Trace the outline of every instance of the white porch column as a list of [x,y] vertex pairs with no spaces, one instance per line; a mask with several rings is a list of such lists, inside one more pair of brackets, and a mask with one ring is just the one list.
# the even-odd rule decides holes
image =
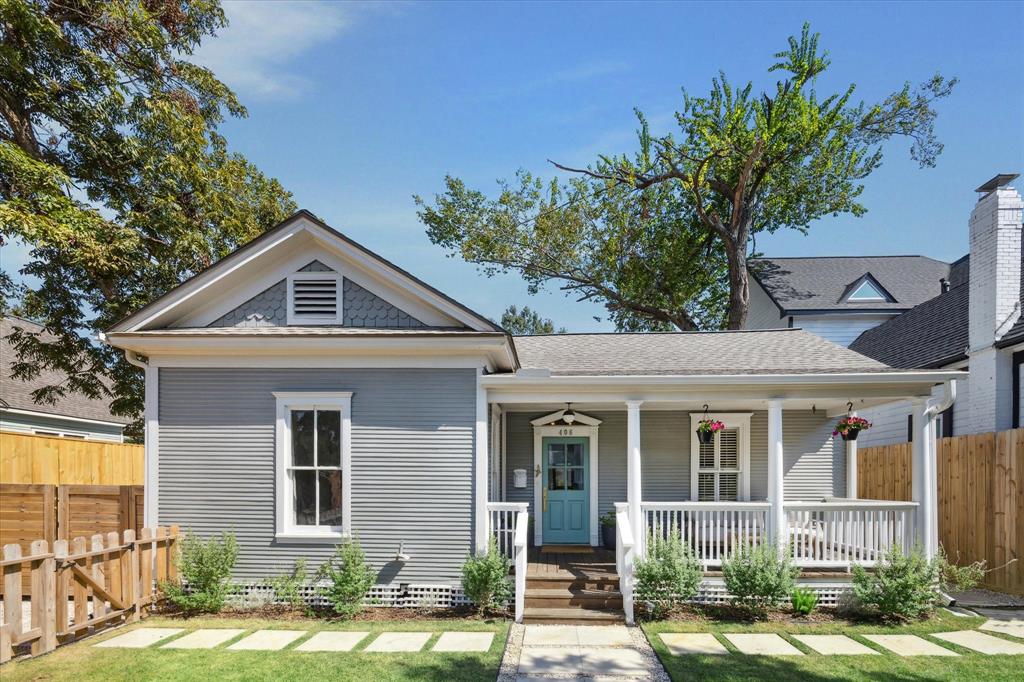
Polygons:
[[477,368],[475,429],[474,440],[473,493],[474,507],[474,549],[477,554],[486,553],[488,544],[488,516],[487,512],[488,480],[488,410],[486,389],[481,385],[482,368]]
[[786,518],[783,507],[784,497],[784,462],[782,408],[782,400],[773,399],[768,401],[768,499],[771,504],[769,539],[777,544],[781,553],[784,549],[787,538]]
[[639,400],[630,400],[625,402],[627,407],[627,500],[634,541],[640,556],[644,554],[644,526],[641,511],[642,487],[640,451],[640,416],[639,409],[643,401]]
[[[849,499],[858,499],[857,487],[858,475],[857,467],[858,463],[858,448],[856,440],[845,441],[847,454],[846,479],[846,497]],[[856,412],[852,412],[852,416],[856,416]]]
[[917,539],[929,560],[934,557],[938,549],[936,452],[934,419],[928,410],[928,399],[919,397],[912,402],[912,500],[918,504],[916,531]]
[[144,522],[147,527],[155,529],[159,524],[159,369],[151,358],[145,368],[144,419],[144,478],[145,482],[144,495]]

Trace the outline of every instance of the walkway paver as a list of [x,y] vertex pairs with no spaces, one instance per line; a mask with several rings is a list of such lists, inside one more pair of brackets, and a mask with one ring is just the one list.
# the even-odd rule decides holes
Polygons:
[[730,633],[724,635],[742,654],[754,655],[801,656],[802,652],[777,634]]
[[434,633],[426,632],[383,632],[363,650],[367,652],[419,652]]
[[1010,610],[1002,611],[994,609],[978,609],[979,614],[990,618],[979,629],[1005,634],[1024,639],[1024,611],[1020,610]]
[[229,646],[227,650],[279,650],[308,633],[303,630],[259,630]]
[[592,676],[604,675],[609,676],[642,676],[647,674],[648,668],[646,659],[639,651],[625,648],[597,648],[579,647],[579,670],[581,674]]
[[578,674],[580,670],[580,655],[578,646],[561,646],[557,647],[524,647],[521,653],[518,666],[518,675],[559,675]]
[[844,635],[793,635],[794,639],[802,643],[820,654],[827,655],[880,655],[880,653]]
[[577,634],[580,646],[607,646],[611,647],[632,646],[632,639],[626,626],[622,625],[612,626],[576,626]]
[[865,638],[901,656],[959,656],[957,653],[914,635],[881,635],[865,634]]
[[168,643],[161,648],[172,649],[208,649],[216,647],[242,634],[245,629],[198,629]]
[[443,632],[433,647],[432,651],[445,652],[485,652],[489,650],[494,638],[494,633],[488,632]]
[[371,633],[367,632],[344,631],[323,631],[315,634],[309,639],[303,642],[295,648],[296,651],[313,652],[345,652],[350,651],[361,641]]
[[184,631],[184,628],[140,628],[99,643],[92,646],[103,648],[144,648]]
[[526,625],[524,635],[523,646],[570,646],[579,644],[578,626],[548,625]]
[[980,632],[968,630],[942,633],[937,633],[931,636],[985,654],[994,655],[999,654],[1024,655],[1024,644],[1013,642]]
[[712,634],[708,633],[661,633],[660,637],[672,655],[725,655],[729,653],[728,649]]

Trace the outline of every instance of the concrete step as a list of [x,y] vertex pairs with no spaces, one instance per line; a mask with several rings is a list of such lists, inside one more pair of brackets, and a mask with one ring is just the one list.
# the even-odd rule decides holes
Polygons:
[[550,624],[573,625],[597,625],[620,624],[624,623],[624,613],[620,610],[594,610],[578,608],[549,608],[527,607],[524,609],[523,620],[524,624]]
[[577,608],[591,610],[621,610],[623,605],[622,596],[619,591],[605,590],[577,590],[562,588],[552,588],[548,589],[527,589],[525,596],[525,605],[528,609],[532,607],[543,608]]

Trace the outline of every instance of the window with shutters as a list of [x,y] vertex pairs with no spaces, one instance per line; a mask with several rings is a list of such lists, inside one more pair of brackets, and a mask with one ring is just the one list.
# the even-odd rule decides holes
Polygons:
[[288,325],[330,325],[342,323],[342,281],[339,274],[322,272],[303,272],[288,277],[288,300],[287,321]]
[[[708,415],[726,424],[726,428],[715,434],[713,443],[701,444],[695,434],[691,437],[691,499],[698,501],[717,502],[749,500],[749,435],[750,413]],[[692,426],[695,432],[697,422],[704,415],[695,413],[691,415]]]

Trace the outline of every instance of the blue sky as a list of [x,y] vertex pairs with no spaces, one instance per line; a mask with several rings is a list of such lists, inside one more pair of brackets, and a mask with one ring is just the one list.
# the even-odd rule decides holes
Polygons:
[[549,174],[546,158],[582,166],[599,154],[632,150],[635,106],[647,112],[655,132],[669,132],[682,87],[703,94],[720,68],[733,80],[771,85],[766,67],[807,19],[834,60],[820,90],[858,83],[858,97],[880,99],[907,80],[917,83],[938,72],[961,79],[952,97],[939,104],[938,134],[946,147],[936,169],[919,169],[910,159],[906,142],[889,145],[884,166],[870,178],[863,199],[870,211],[861,219],[845,216],[818,221],[807,237],[793,230],[758,239],[757,249],[770,255],[883,254],[919,253],[951,261],[967,251],[967,221],[977,186],[997,172],[1024,172],[1024,4],[1020,3],[565,3],[457,3],[401,4],[225,2],[231,26],[201,49],[198,57],[238,92],[251,115],[223,125],[230,143],[293,192],[298,203],[362,243],[485,314],[497,318],[508,303],[528,304],[573,331],[610,329],[599,305],[577,303],[555,290],[530,298],[517,275],[488,279],[458,259],[449,259],[427,240],[411,195],[433,196],[448,172],[487,192],[520,167]]

